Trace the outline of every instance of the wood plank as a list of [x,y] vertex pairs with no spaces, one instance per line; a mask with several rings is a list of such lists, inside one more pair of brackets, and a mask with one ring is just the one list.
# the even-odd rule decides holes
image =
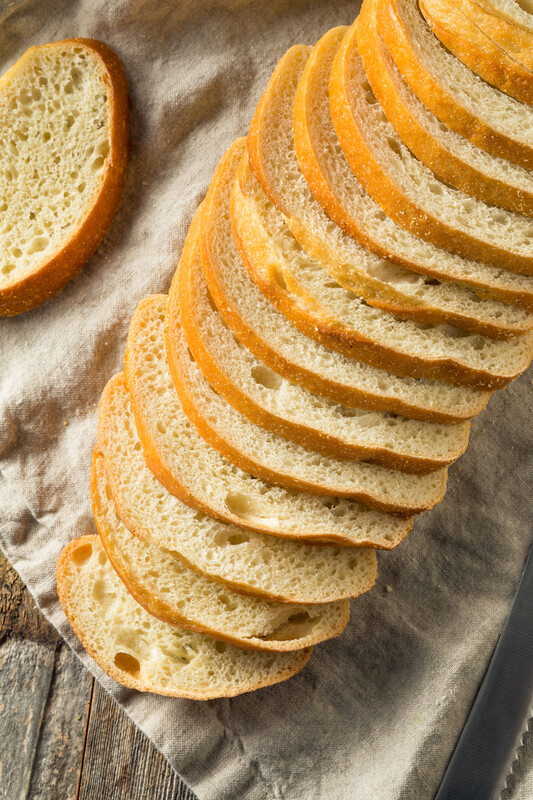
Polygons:
[[153,746],[146,737],[128,718],[100,686],[95,684],[87,737],[86,749],[78,800],[145,800],[150,797],[159,800],[195,800],[195,796],[178,777],[163,757]]

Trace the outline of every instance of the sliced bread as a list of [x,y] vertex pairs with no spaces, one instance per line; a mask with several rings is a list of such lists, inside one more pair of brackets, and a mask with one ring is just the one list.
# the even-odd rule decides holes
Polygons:
[[465,15],[500,48],[514,59],[527,68],[533,71],[533,54],[532,47],[533,19],[531,15],[531,8],[526,2],[520,3],[515,0],[459,0],[459,6]]
[[[270,202],[246,165],[234,187],[233,215],[240,250],[251,276],[269,300],[303,332],[331,348],[399,374],[430,378],[481,389],[503,388],[514,377],[526,369],[531,359],[533,340],[532,333],[507,341],[500,341],[469,333],[445,324],[433,326],[397,318],[391,314],[369,306],[352,292],[347,291],[329,276],[327,272],[298,248],[283,222],[283,218]],[[242,204],[243,222],[238,224],[239,195],[249,197],[247,205]]]
[[[420,101],[400,75],[384,43],[377,25],[375,12],[376,2],[366,3],[357,23],[357,44],[365,72],[373,92],[387,117],[409,149],[442,180],[493,205],[526,215],[533,216],[533,174],[524,168],[490,154],[473,145],[466,139],[443,125]],[[349,50],[345,48],[343,54],[346,59]],[[343,67],[342,80],[347,76]]]
[[533,109],[502,93],[482,80],[443,46],[430,30],[420,12],[417,0],[378,0],[377,17],[379,28],[389,51],[403,77],[423,103],[446,125],[482,149],[530,169],[533,169]]
[[319,546],[258,533],[217,521],[184,504],[162,486],[146,465],[131,408],[131,402],[120,374],[109,381],[103,392],[99,407],[97,449],[104,457],[106,472],[117,514],[128,529],[139,538],[166,550],[196,572],[245,594],[295,604],[326,603],[357,596],[371,588],[377,577],[377,565],[375,551],[371,549]]
[[488,205],[482,201],[442,182],[409,151],[385,116],[370,87],[357,47],[357,27],[353,26],[347,34],[338,53],[344,81],[331,81],[336,90],[330,92],[331,113],[336,132],[347,160],[360,182],[391,219],[409,231],[443,249],[515,272],[532,275],[533,269],[533,223],[530,218]]
[[115,572],[97,536],[84,536],[69,543],[62,551],[57,564],[57,590],[62,607],[74,631],[89,654],[106,674],[126,687],[163,695],[201,700],[219,697],[231,697],[288,679],[305,666],[312,648],[284,653],[263,652],[239,648],[211,637],[176,627],[153,617],[135,601]]
[[[240,344],[225,325],[218,311],[212,307],[201,268],[198,245],[194,243],[195,221],[185,244],[179,269],[173,281],[169,299],[166,334],[169,367],[184,411],[207,442],[240,468],[264,480],[298,490],[355,499],[371,507],[406,514],[424,510],[442,499],[446,482],[446,470],[426,476],[411,475],[366,461],[342,461],[310,451],[305,445],[315,437],[336,438],[340,446],[351,443],[364,447],[372,437],[375,446],[383,435],[383,426],[395,417],[345,408],[328,400],[314,396],[273,372]],[[404,420],[413,438],[427,423]],[[203,370],[215,388],[202,375],[194,358],[195,352]],[[389,439],[395,440],[395,431],[385,427]],[[190,350],[183,329],[186,328]]]
[[488,36],[462,11],[461,6],[449,0],[420,0],[420,9],[433,32],[442,44],[478,75],[501,91],[524,103],[533,104],[533,72],[515,59],[504,49]]
[[117,516],[113,503],[111,488],[106,476],[103,455],[94,455],[91,477],[91,494],[94,517],[104,547],[113,567],[135,600],[153,616],[167,623],[210,635],[243,647],[281,652],[301,649],[341,634],[349,617],[349,603],[346,599],[337,603],[293,606],[250,597],[240,594],[191,570],[167,551],[132,535]]
[[166,358],[164,323],[168,298],[162,294],[144,299],[133,316],[129,331],[124,373],[139,434],[148,466],[165,487],[183,501],[218,519],[249,529],[283,537],[339,543],[350,546],[372,546],[389,549],[400,543],[410,530],[413,520],[404,520],[376,510],[372,510],[352,501],[293,491],[269,484],[243,471],[222,456],[204,441],[183,411],[173,384]]
[[118,207],[124,182],[129,149],[129,106],[126,79],[118,56],[102,42],[90,39],[70,39],[29,49],[0,80],[0,140],[2,147],[0,182],[2,221],[0,228],[0,316],[10,316],[34,308],[60,290],[79,270],[96,249],[107,230]]

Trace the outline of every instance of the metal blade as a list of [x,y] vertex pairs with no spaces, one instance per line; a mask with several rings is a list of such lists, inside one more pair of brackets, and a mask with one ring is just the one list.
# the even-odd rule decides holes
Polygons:
[[533,703],[533,547],[529,555],[512,607],[465,726],[460,737],[435,800],[498,800],[509,775],[529,719]]

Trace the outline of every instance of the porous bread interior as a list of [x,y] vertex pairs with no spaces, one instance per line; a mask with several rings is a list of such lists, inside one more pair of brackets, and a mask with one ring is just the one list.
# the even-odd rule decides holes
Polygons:
[[[246,187],[248,196],[253,198],[256,216],[262,220],[262,226],[280,265],[280,274],[276,276],[276,291],[281,290],[290,302],[301,309],[306,300],[305,309],[310,317],[315,316],[318,325],[330,324],[355,338],[363,337],[382,347],[410,357],[414,356],[427,361],[451,360],[469,369],[482,370],[495,376],[514,376],[515,372],[526,368],[531,357],[533,339],[531,333],[506,341],[495,340],[479,334],[474,334],[443,323],[434,325],[396,318],[393,314],[371,307],[352,292],[346,290],[329,275],[319,263],[302,250],[286,226],[283,217],[269,200],[256,179],[250,172]],[[264,282],[272,282],[272,267],[263,277]],[[258,275],[265,265],[256,262],[254,266]],[[417,368],[414,364],[412,370],[414,375]]]
[[[365,226],[381,252],[386,252],[390,261],[409,265],[417,273],[435,276],[444,281],[454,281],[473,290],[496,290],[533,293],[533,277],[511,273],[504,269],[465,259],[426,242],[395,223],[365,193],[348,165],[332,125],[329,107],[329,70],[324,70],[317,78],[310,132],[314,141],[322,142],[315,152],[320,161],[320,166],[340,204],[359,226]],[[294,145],[292,117],[294,96],[310,50],[302,47],[299,58],[284,56],[282,70],[271,87],[272,95],[269,104],[269,113],[264,116],[260,146],[263,171],[269,186],[269,193],[302,247],[308,251],[314,237],[320,246],[312,248],[312,254],[319,257],[324,265],[331,264],[350,270],[352,266],[361,267],[360,246],[329,219],[311,191],[301,171]],[[393,285],[400,280],[403,291],[405,281],[411,281],[411,270],[398,271],[385,258],[376,261],[377,277]],[[460,302],[468,302],[465,308],[470,314],[477,297],[464,294]],[[498,308],[488,305],[486,313],[498,313]],[[422,291],[427,292],[429,287],[424,283]],[[302,235],[302,230],[312,235]]]
[[238,644],[255,648],[279,651],[301,649],[339,634],[348,618],[348,600],[327,604],[293,606],[242,595],[193,571],[166,551],[147,541],[143,541],[131,534],[117,516],[113,503],[111,488],[107,480],[102,456],[97,456],[94,465],[93,511],[104,546],[113,566],[132,594],[151,614],[168,622],[232,640]]
[[400,542],[408,533],[411,523],[352,501],[290,490],[267,483],[244,472],[208,445],[184,413],[173,384],[166,357],[164,322],[167,304],[167,296],[157,295],[144,300],[134,314],[130,330],[125,376],[136,418],[165,469],[185,492],[191,503],[220,519],[274,535],[306,539],[332,540],[351,545],[369,544],[387,547]]
[[[313,452],[305,447],[255,425],[238,412],[214,389],[201,373],[188,346],[182,329],[175,315],[168,322],[173,331],[172,343],[173,357],[178,364],[179,380],[203,423],[215,436],[256,464],[276,473],[281,486],[287,478],[294,484],[302,481],[313,486],[318,493],[340,496],[368,495],[365,501],[392,506],[398,511],[412,506],[420,509],[429,507],[441,498],[446,482],[446,470],[421,476],[388,469],[369,461],[343,461]],[[210,336],[203,341],[204,348],[212,348],[214,341],[218,342],[216,357],[225,352],[231,367],[238,361],[241,368],[238,372],[252,379],[252,390],[257,386],[253,399],[263,407],[263,398],[277,397],[287,382],[257,359],[236,341],[218,313],[212,308],[201,270],[194,276],[196,269],[193,263],[190,268],[190,282],[194,312],[188,324],[195,329],[195,337],[204,340],[203,334]],[[205,316],[216,316],[211,325],[207,321],[202,325]],[[286,404],[282,401],[280,408],[285,413]],[[334,406],[338,415],[339,406]]]
[[316,604],[354,597],[371,588],[377,575],[375,550],[313,545],[254,532],[218,521],[184,504],[165,489],[148,468],[144,460],[128,394],[124,386],[122,376],[116,376],[108,384],[103,394],[100,407],[98,444],[104,455],[106,471],[119,517],[133,534],[166,550],[201,574],[250,594],[295,603]]
[[[315,395],[275,373],[242,345],[225,324],[208,292],[198,259],[193,258],[187,268],[187,281],[193,298],[190,325],[194,326],[197,339],[237,391],[276,418],[298,427],[302,431],[311,429],[347,445],[357,445],[370,448],[381,448],[423,460],[427,458],[446,461],[467,446],[469,423],[447,425],[408,419],[394,414],[355,407],[348,408],[326,398]],[[226,274],[233,268],[228,255],[224,266]],[[194,354],[195,336],[189,336],[189,345]]]
[[[360,56],[354,49],[350,63],[350,76],[347,88],[353,118],[367,146],[380,167],[406,198],[425,213],[451,229],[455,229],[498,250],[504,250],[517,256],[530,257],[533,241],[533,219],[489,205],[478,199],[443,183],[423,164],[411,154],[387,119],[374,94],[364,71]],[[407,218],[398,206],[399,219]],[[427,238],[426,228],[420,234]],[[497,261],[496,251],[493,260]]]
[[169,695],[202,699],[219,696],[231,696],[288,678],[305,664],[308,654],[304,651],[281,653],[244,649],[208,636],[179,628],[154,618],[133,599],[113,569],[98,536],[81,538],[60,556],[58,568],[58,589],[64,610],[84,646],[105,671],[120,682],[137,689]]
[[49,259],[78,228],[102,182],[109,149],[110,121],[107,88],[100,58],[81,43],[31,49],[0,81],[0,145],[3,163],[0,172],[0,287],[17,281]]
[[394,0],[395,13],[399,16],[410,42],[425,70],[432,75],[455,101],[477,118],[485,122],[490,128],[519,143],[529,147],[533,146],[533,111],[530,107],[499,91],[481,79],[445,48],[441,44],[428,27],[419,10],[417,0]]

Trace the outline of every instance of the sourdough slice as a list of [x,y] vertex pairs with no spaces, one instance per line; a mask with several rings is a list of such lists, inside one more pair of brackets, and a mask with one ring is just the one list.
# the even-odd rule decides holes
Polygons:
[[533,221],[529,218],[493,207],[442,182],[407,149],[384,114],[369,85],[357,48],[356,27],[352,27],[342,44],[338,54],[344,78],[343,82],[331,81],[336,90],[330,93],[331,113],[336,132],[347,160],[358,179],[373,198],[396,223],[441,248],[516,272],[531,274],[533,270]]
[[[180,265],[173,282],[168,305],[166,335],[169,366],[183,409],[205,440],[242,469],[264,480],[299,490],[354,499],[374,508],[406,514],[424,510],[442,499],[446,482],[446,470],[426,476],[410,475],[367,462],[342,461],[310,451],[306,446],[311,434],[364,442],[373,431],[373,423],[379,434],[378,414],[347,409],[312,395],[273,372],[242,346],[225,325],[219,313],[212,307],[199,260],[198,244],[194,241],[199,225],[195,219],[185,244]],[[407,421],[410,431],[418,432],[426,423]],[[198,364],[214,387],[203,376],[192,357],[198,353]],[[188,349],[180,316],[190,344]],[[295,439],[288,442],[283,433]],[[385,420],[393,419],[391,415],[383,415]]]
[[[475,319],[475,305],[479,296],[533,308],[533,278],[467,260],[425,242],[394,223],[363,191],[345,159],[330,118],[328,88],[330,67],[328,62],[334,58],[334,48],[323,54],[325,59],[306,68],[308,48],[298,46],[288,51],[278,64],[256,110],[248,139],[251,165],[268,197],[283,214],[293,234],[308,253],[319,259],[335,280],[349,289],[358,287],[347,282],[361,271],[360,249],[350,236],[361,237],[363,229],[367,232],[364,245],[388,261],[378,263],[377,275],[367,275],[366,296],[371,297],[370,284],[374,287],[374,299],[385,291],[387,297],[395,289],[407,295],[406,286],[418,277],[389,265],[390,261],[425,275],[426,280],[413,284],[414,299],[427,294],[432,279],[456,282],[475,289],[476,295],[453,293],[456,313],[459,296],[463,304],[462,321]],[[306,144],[307,175],[320,202],[315,199],[300,169],[295,150],[293,131],[293,110],[297,85],[306,69],[305,95],[316,110],[308,119],[320,123],[313,130],[313,141],[301,136],[299,144],[301,161]],[[361,197],[367,197],[364,206],[370,220],[363,225]],[[497,318],[498,308],[488,312],[493,323]],[[450,290],[439,289],[444,304]],[[409,306],[407,302],[400,307],[403,315]]]
[[286,653],[272,653],[240,648],[205,635],[181,629],[153,617],[131,596],[111,565],[98,536],[84,536],[69,543],[60,554],[57,566],[57,590],[62,607],[74,631],[89,654],[108,676],[127,687],[163,695],[201,700],[219,697],[231,697],[288,679],[305,666],[312,648]]
[[376,24],[375,7],[374,3],[366,3],[357,23],[357,43],[368,80],[381,107],[403,141],[421,162],[427,165],[441,180],[481,199],[485,202],[519,213],[532,216],[533,212],[533,176],[530,171],[503,159],[493,156],[473,145],[466,139],[443,125],[419,100],[400,75],[384,43]]
[[377,16],[379,27],[389,51],[403,77],[420,99],[443,123],[484,150],[530,169],[533,168],[533,112],[531,108],[502,93],[482,80],[452,54],[444,48],[428,27],[420,12],[417,0],[378,0]]
[[528,12],[526,3],[520,4],[514,0],[459,0],[459,6],[465,15],[499,47],[528,69],[533,71],[533,50],[532,46],[533,20],[530,7]]
[[122,374],[109,381],[102,395],[99,408],[97,450],[103,454],[107,476],[118,516],[134,536],[166,550],[196,572],[245,594],[288,603],[301,604],[326,603],[357,596],[371,588],[378,576],[375,550],[318,546],[258,533],[217,521],[184,504],[162,486],[146,465],[131,408],[130,398],[124,386]]
[[345,600],[336,603],[292,606],[244,596],[196,573],[166,551],[148,542],[143,542],[131,534],[117,516],[113,503],[111,488],[106,476],[103,455],[94,455],[91,479],[91,493],[94,518],[104,547],[113,567],[135,600],[153,616],[167,623],[200,633],[205,633],[239,646],[279,652],[297,650],[340,635],[349,618],[349,602]]
[[524,103],[533,104],[533,72],[515,59],[504,49],[482,31],[456,4],[446,0],[420,0],[420,9],[433,32],[446,48],[478,75],[501,91]]
[[271,485],[246,473],[224,458],[204,441],[183,411],[173,384],[166,358],[164,324],[167,307],[167,296],[149,296],[140,304],[131,321],[125,361],[125,382],[130,393],[133,411],[148,466],[164,486],[183,501],[220,520],[277,536],[339,543],[350,546],[372,546],[389,549],[400,543],[411,529],[412,519],[404,520],[379,511],[372,510],[352,501],[292,491]]
[[456,384],[489,389],[503,388],[514,377],[528,367],[531,358],[533,340],[531,332],[509,341],[500,341],[465,332],[448,325],[432,326],[399,319],[390,314],[370,307],[354,294],[347,291],[331,278],[321,267],[298,248],[283,222],[283,218],[270,202],[246,165],[235,185],[233,211],[235,228],[240,249],[252,278],[272,303],[307,335],[334,349],[371,362],[398,374],[432,378]]
[[90,39],[70,39],[29,49],[0,80],[0,140],[2,147],[0,178],[2,221],[0,228],[0,316],[10,316],[34,308],[60,290],[79,270],[96,249],[112,221],[121,197],[129,149],[129,109],[126,79],[118,56],[103,43]]

